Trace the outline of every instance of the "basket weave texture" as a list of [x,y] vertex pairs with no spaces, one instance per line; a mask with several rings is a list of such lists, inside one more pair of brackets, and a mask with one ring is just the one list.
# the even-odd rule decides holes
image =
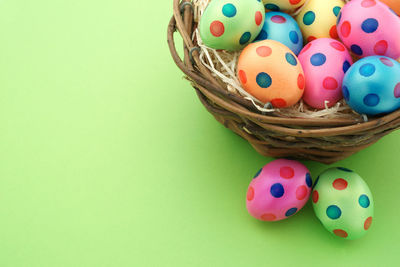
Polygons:
[[[169,23],[167,37],[168,43],[173,60],[191,82],[201,102],[210,113],[222,124],[248,141],[258,153],[265,156],[290,158],[311,160],[329,164],[339,161],[375,143],[381,138],[400,127],[400,111],[365,121],[361,117],[332,119],[320,118],[286,118],[277,116],[272,113],[264,114],[260,113],[250,101],[228,91],[225,84],[215,78],[199,59],[199,52],[191,38],[197,26],[193,19],[193,9],[190,0],[173,0],[173,16]],[[184,59],[179,57],[174,40],[174,34],[177,30],[183,39]]]

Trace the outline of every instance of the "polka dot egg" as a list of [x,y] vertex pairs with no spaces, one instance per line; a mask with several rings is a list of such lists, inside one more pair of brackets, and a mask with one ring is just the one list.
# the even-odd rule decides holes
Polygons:
[[385,3],[387,5],[398,15],[400,15],[400,1],[398,0],[381,0],[381,2]]
[[201,18],[199,28],[201,38],[204,44],[212,48],[233,51],[242,49],[246,45],[251,42],[257,37],[261,30],[265,17],[263,3],[259,0],[212,0],[205,10]]
[[374,204],[371,192],[368,186],[362,178],[357,173],[345,168],[331,168],[322,173],[317,179],[315,183],[312,195],[312,201],[314,210],[316,215],[326,229],[333,234],[341,238],[348,239],[356,239],[365,235],[370,228],[373,219],[374,209]]
[[264,40],[248,45],[242,52],[238,60],[237,70],[239,79],[244,89],[253,96],[263,103],[270,103],[276,108],[283,108],[291,106],[297,103],[301,98],[303,94],[305,85],[305,79],[302,67],[297,58],[291,50],[284,45],[274,40]]
[[396,59],[400,58],[400,18],[385,5],[382,2],[373,0],[353,0],[345,5],[338,19],[338,34],[343,42],[353,53],[359,57],[364,57],[374,55],[384,55]]
[[303,39],[302,34],[298,25],[296,21],[289,15],[285,13],[279,12],[269,12],[265,14],[265,21],[262,29],[259,35],[256,39],[256,41],[268,39],[275,40],[285,45],[293,51],[297,56],[303,47]]
[[307,0],[263,0],[263,2],[267,11],[284,11],[290,13],[294,12],[297,9],[303,5],[306,1]]
[[338,39],[338,35],[336,27],[337,16],[339,15],[341,9],[345,3],[343,0],[309,0],[302,9],[300,13],[295,17],[300,27],[307,42],[313,41],[318,38],[329,38]]
[[302,164],[296,161],[282,159],[278,159],[269,163],[265,166],[256,174],[249,187],[247,193],[247,208],[249,213],[254,217],[260,220],[267,221],[278,221],[290,217],[299,211],[306,203],[309,198],[311,192],[312,180],[308,169]]
[[342,88],[344,97],[349,106],[357,112],[361,114],[372,115],[376,115],[384,113],[389,113],[399,108],[400,108],[400,63],[390,58],[381,56],[374,56],[364,58],[358,61],[349,69],[344,78]]
[[325,102],[328,107],[331,107],[343,98],[342,93],[342,82],[345,74],[352,64],[352,59],[349,52],[343,44],[336,40],[328,38],[322,38],[313,41],[305,46],[299,56],[299,61],[301,62],[306,78],[306,86],[303,98],[304,101],[310,106],[317,109],[321,109],[325,108]]

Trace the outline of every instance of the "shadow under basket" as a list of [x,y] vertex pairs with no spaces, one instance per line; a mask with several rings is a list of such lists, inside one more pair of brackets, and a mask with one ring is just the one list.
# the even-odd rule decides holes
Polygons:
[[[352,119],[300,118],[289,118],[279,117],[273,114],[261,114],[250,101],[228,91],[225,84],[213,77],[210,72],[201,62],[199,58],[199,52],[191,37],[196,26],[193,17],[193,8],[190,1],[173,0],[173,10],[174,14],[168,25],[168,43],[172,57],[177,65],[191,82],[201,102],[212,115],[221,123],[248,141],[259,154],[266,156],[311,160],[327,164],[335,163],[373,144],[386,135],[400,127],[400,110],[387,115],[371,119],[366,122],[360,116]],[[183,38],[184,58],[179,58],[174,40],[174,34],[177,30]]]

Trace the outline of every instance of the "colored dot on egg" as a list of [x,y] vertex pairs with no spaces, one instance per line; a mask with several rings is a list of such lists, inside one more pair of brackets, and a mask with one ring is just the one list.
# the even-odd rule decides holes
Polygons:
[[292,43],[297,44],[299,41],[299,37],[297,32],[296,31],[292,31],[289,33],[289,37]]
[[364,194],[360,196],[358,201],[361,207],[366,208],[368,208],[370,205],[370,201],[368,196]]
[[351,32],[351,26],[350,22],[346,21],[341,25],[341,26],[340,30],[343,37],[345,37],[345,38],[349,37],[349,36]]
[[339,37],[337,32],[337,28],[336,25],[333,25],[330,30],[329,33],[331,38],[336,39],[340,38]]
[[364,225],[364,229],[367,230],[369,229],[372,223],[372,217],[369,217],[365,220]]
[[289,0],[289,1],[291,5],[295,5],[299,4],[301,0]]
[[376,1],[374,0],[363,0],[361,4],[362,7],[368,8],[376,5]]
[[301,54],[306,52],[312,45],[312,43],[309,43],[302,49]]
[[332,184],[335,189],[338,190],[343,190],[347,188],[348,184],[349,183],[345,180],[341,178],[337,178],[339,179],[335,179]]
[[297,65],[297,61],[295,57],[296,56],[294,56],[290,53],[286,53],[285,57],[287,62],[292,65],[295,66]]
[[272,53],[272,49],[270,47],[266,46],[261,46],[256,49],[256,53],[261,57],[266,57],[271,55]]
[[257,75],[256,80],[257,84],[262,88],[267,88],[271,86],[272,82],[271,76],[264,72],[262,72]]
[[331,41],[330,46],[339,51],[344,51],[346,50],[344,46],[339,42],[332,42]]
[[280,10],[279,6],[278,6],[274,4],[267,4],[266,3],[265,8],[272,11],[280,11]]
[[360,56],[364,53],[363,52],[360,46],[359,46],[355,44],[351,46],[351,50],[357,55],[361,55]]
[[312,186],[312,179],[310,173],[307,173],[306,175],[306,179],[305,180],[308,187],[311,188]]
[[351,66],[350,62],[346,60],[343,64],[343,72],[346,73]]
[[343,86],[342,91],[344,97],[347,102],[350,100],[350,94],[348,88],[345,86]]
[[360,74],[365,77],[369,77],[373,75],[375,73],[376,69],[374,65],[369,63],[362,65],[359,70]]
[[222,9],[222,13],[225,14],[223,15],[230,18],[235,16],[237,12],[236,8],[233,4],[229,3],[230,4],[225,4]]
[[377,42],[374,47],[374,50],[375,54],[380,55],[385,55],[387,51],[388,47],[388,42],[384,40],[380,40],[382,41]]
[[289,179],[293,178],[295,174],[294,169],[288,166],[285,166],[280,168],[280,175],[282,178]]
[[373,107],[378,105],[380,101],[380,99],[378,95],[376,94],[369,94],[364,97],[363,101],[366,106]]
[[303,185],[303,186],[298,187],[296,190],[296,197],[298,200],[302,200],[306,198],[308,192],[307,187]]
[[344,238],[348,237],[348,236],[347,232],[341,229],[336,229],[334,230],[333,231],[333,232],[336,236]]
[[254,199],[254,188],[250,186],[247,192],[247,200],[250,201]]
[[323,87],[328,90],[336,90],[338,87],[338,83],[335,78],[331,77],[326,77],[323,82]]
[[285,100],[281,98],[277,98],[272,100],[271,99],[271,104],[276,108],[283,108],[287,106],[287,104]]
[[316,53],[318,54],[315,54],[311,57],[310,61],[313,66],[319,66],[323,65],[326,61],[326,57],[325,55],[321,53]]
[[341,214],[341,211],[339,207],[335,205],[332,205],[328,207],[326,211],[327,216],[331,219],[335,220],[339,218],[340,218]]
[[395,98],[400,98],[400,83],[399,83],[395,86],[394,93]]
[[379,25],[378,21],[376,19],[372,18],[368,18],[363,22],[361,26],[362,30],[366,33],[372,33],[376,31],[378,29]]
[[263,18],[262,13],[259,11],[257,11],[255,15],[255,22],[257,26],[261,25]]
[[342,13],[340,12],[338,17],[337,20],[336,24],[337,26],[340,22],[342,17]]
[[275,15],[271,17],[271,21],[278,24],[282,24],[286,22],[286,19],[282,16],[279,15]]
[[309,11],[305,13],[303,19],[303,23],[306,25],[311,25],[315,20],[315,13],[313,11]]
[[317,38],[313,36],[309,36],[307,39],[308,42],[311,42],[317,39]]
[[297,208],[292,208],[288,210],[287,210],[285,214],[286,218],[287,217],[291,216],[297,212]]
[[276,216],[274,214],[268,213],[267,214],[263,214],[261,217],[261,220],[266,221],[274,221],[276,220]]
[[256,39],[257,41],[261,40],[265,40],[268,39],[268,34],[265,30],[261,30],[261,31],[257,38]]
[[254,176],[253,179],[255,179],[259,176],[262,171],[262,167]]
[[304,75],[300,73],[298,77],[297,83],[300,90],[304,90],[305,86],[305,79]]
[[251,33],[249,32],[245,32],[241,37],[239,42],[240,42],[241,45],[243,45],[247,43],[251,38]]
[[347,172],[352,173],[353,171],[347,168],[341,167],[337,167],[337,169],[343,171]]
[[341,7],[337,6],[336,5],[333,9],[333,12],[336,17],[338,16],[341,10]]
[[218,37],[219,37],[223,35],[225,30],[224,25],[222,22],[218,21],[213,21],[210,26],[210,31],[213,36]]
[[281,183],[276,183],[272,185],[270,189],[270,192],[273,197],[278,198],[282,197],[284,194],[284,188]]
[[380,58],[380,61],[385,65],[389,67],[393,67],[394,65],[392,61],[386,58]]
[[247,82],[247,78],[246,74],[243,70],[239,70],[239,74],[238,72],[239,78],[242,84],[246,84]]
[[317,203],[319,199],[319,194],[317,190],[316,190],[314,191],[313,191],[312,195],[312,199],[313,203]]

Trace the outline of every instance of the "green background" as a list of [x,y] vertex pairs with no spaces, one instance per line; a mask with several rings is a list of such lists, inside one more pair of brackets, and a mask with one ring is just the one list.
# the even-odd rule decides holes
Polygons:
[[[276,223],[259,222],[248,215],[245,206],[245,197],[248,184],[256,171],[270,160],[259,155],[243,140],[216,122],[200,104],[193,90],[172,61],[166,43],[166,27],[172,13],[172,1],[92,0],[69,1],[65,0],[1,0],[0,6],[0,266],[319,266],[370,266],[395,265],[399,259],[399,202],[400,183],[399,174],[400,132],[387,136],[377,144],[338,164],[355,170],[364,177],[373,192],[376,205],[374,222],[368,235],[358,241],[346,242],[326,232],[314,215],[310,203],[298,214],[289,220]],[[305,162],[314,177],[327,166],[311,162]]]

